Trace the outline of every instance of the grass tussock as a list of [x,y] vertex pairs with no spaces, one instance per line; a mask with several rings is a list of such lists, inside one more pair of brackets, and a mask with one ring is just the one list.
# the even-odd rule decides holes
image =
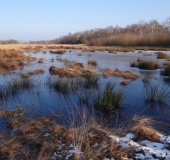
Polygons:
[[38,61],[38,63],[43,63],[44,62],[44,58],[40,58]]
[[156,52],[158,60],[159,59],[163,59],[170,60],[170,56],[167,54],[163,52]]
[[120,108],[123,101],[124,95],[124,94],[123,90],[116,88],[116,85],[111,83],[112,82],[108,82],[103,90],[98,92],[96,98],[94,100],[94,106],[99,109],[106,111],[108,111],[112,109],[112,108],[116,108],[116,109]]
[[131,67],[138,67],[139,69],[150,70],[154,70],[160,68],[160,67],[157,62],[153,61],[143,61],[139,63],[138,64],[134,63],[131,64]]
[[144,84],[143,93],[143,95],[146,101],[150,103],[155,102],[163,103],[170,99],[170,94],[169,87],[165,86],[162,86],[158,84],[145,83],[147,84]]
[[23,78],[28,78],[33,75],[41,74],[45,72],[43,69],[35,69],[37,70],[30,71],[26,73],[19,73],[19,75]]
[[117,69],[113,70],[108,68],[104,69],[99,70],[102,72],[103,77],[114,76],[122,77],[126,79],[136,80],[136,79],[140,76],[136,74],[131,71],[124,71]]
[[71,88],[69,79],[59,78],[48,78],[47,81],[46,85],[47,84],[50,88],[54,88],[57,92],[62,93],[68,93],[69,92]]
[[18,69],[16,68],[21,68],[25,65],[24,61],[28,61],[34,57],[29,56],[29,57],[23,54],[21,51],[12,49],[11,50],[7,49],[9,50],[1,50],[0,48],[0,73],[4,73],[3,74],[10,71],[11,70]]
[[84,77],[84,88],[88,88],[97,87],[99,83],[99,77],[97,76],[88,76]]
[[160,141],[160,137],[155,133],[159,133],[158,132],[155,128],[156,124],[156,121],[150,118],[144,117],[142,117],[134,116],[133,121],[133,128],[132,126],[131,130],[135,135],[135,139],[133,140],[146,140],[146,139],[154,142],[158,142]]
[[97,64],[98,66],[97,61],[93,60],[89,60],[88,63],[88,65],[97,66]]
[[30,79],[20,78],[13,78],[8,81],[5,81],[4,83],[0,85],[0,98],[5,98],[9,96],[17,94],[19,91],[23,90],[27,90],[34,86],[35,82],[34,80],[29,78]]
[[141,58],[139,58],[138,57],[137,62],[144,62],[145,60]]
[[51,50],[50,53],[55,54],[64,54],[66,51],[62,49],[58,50]]
[[[59,78],[61,77],[55,78],[49,77],[47,80],[46,85],[47,85],[51,88],[55,89],[57,92],[62,93],[68,93],[73,91],[74,92],[84,88],[87,89],[93,88],[97,88],[99,84],[99,77],[95,76],[93,77],[89,76],[91,77],[77,77],[72,79],[66,78]],[[81,97],[82,97],[82,96],[79,92],[77,95]]]
[[121,84],[124,85],[128,85],[130,83],[127,81],[121,81]]
[[60,76],[61,77],[77,77],[82,76],[86,77],[91,76],[96,76],[97,74],[98,73],[94,71],[89,69],[86,69],[82,63],[74,63],[72,64],[67,68],[68,67],[64,68],[59,68],[52,66],[49,68],[49,72],[52,74],[55,74]]

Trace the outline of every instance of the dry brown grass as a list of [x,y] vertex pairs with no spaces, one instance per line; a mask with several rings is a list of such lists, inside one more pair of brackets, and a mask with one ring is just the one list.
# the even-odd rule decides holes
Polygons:
[[140,76],[130,71],[124,71],[117,69],[113,70],[108,68],[105,69],[101,69],[100,71],[102,72],[103,76],[103,77],[114,76],[122,77],[127,79],[134,80],[135,80]]
[[[111,140],[105,131],[99,126],[95,124],[89,124],[81,126],[74,128],[69,128],[59,125],[51,118],[46,118],[44,117],[27,122],[17,125],[21,127],[14,132],[13,136],[6,138],[8,136],[3,133],[1,134],[0,145],[0,158],[5,157],[11,159],[39,159],[37,160],[44,159],[50,159],[54,152],[58,152],[62,155],[61,159],[65,159],[70,148],[70,144],[74,144],[72,145],[78,147],[78,151],[84,152],[83,158],[78,152],[69,157],[72,159],[83,160],[92,158],[96,160],[101,159],[105,157],[111,158],[112,157],[118,158],[125,157],[129,157],[129,153],[133,153],[132,149],[124,149],[120,147],[115,143],[111,141]],[[100,145],[96,147],[92,147],[96,143]]]
[[152,120],[154,119],[144,117],[140,117],[134,116],[133,121],[133,128],[132,126],[131,131],[135,133],[135,137],[136,136],[134,140],[144,140],[148,139],[147,140],[159,142],[160,141],[160,137],[156,134],[158,132],[155,128],[156,121]]
[[52,66],[49,68],[49,72],[52,74],[56,74],[60,76],[61,77],[71,77],[86,76],[84,77],[89,76],[93,76],[97,75],[97,72],[89,69],[86,69],[82,63],[75,63],[71,65],[70,64],[69,68],[59,68]]
[[44,58],[43,57],[39,59],[38,62],[39,63],[43,63],[44,62]]
[[13,49],[10,50],[0,50],[0,73],[6,73],[10,71],[18,68],[22,68],[25,64],[24,61],[29,61],[34,60],[36,59],[29,55],[28,56],[24,55],[21,51]]
[[3,49],[8,50],[13,49],[23,51],[29,52],[30,51],[41,51],[41,50],[45,52],[47,50],[63,49],[86,49],[90,48],[88,46],[80,45],[72,45],[62,44],[64,45],[58,44],[3,44],[1,45],[0,43],[0,49]]
[[130,83],[127,81],[121,81],[121,84],[124,85],[128,85]]
[[[44,117],[36,119],[24,121],[25,120],[20,121],[14,125],[15,129],[12,136],[5,132],[0,134],[0,158],[5,157],[11,159],[39,159],[37,160],[45,159],[43,160],[50,159],[54,152],[62,154],[62,158],[57,159],[65,159],[71,149],[72,150],[75,146],[78,150],[69,159],[81,160],[92,159],[99,160],[105,157],[109,158],[122,159],[122,157],[127,158],[134,158],[134,148],[123,148],[111,139],[109,135],[116,135],[113,133],[122,133],[118,136],[126,135],[129,131],[135,133],[136,136],[133,140],[137,141],[146,139],[153,141],[160,141],[156,133],[157,132],[153,127],[154,121],[150,119],[146,118],[137,117],[135,116],[131,124],[127,125],[122,128],[113,130],[109,130],[104,127],[99,125],[94,119],[86,120],[87,113],[82,113],[81,118],[82,124],[78,125],[74,125],[75,119],[71,120],[71,127],[65,127],[56,123],[55,119],[48,117]],[[12,111],[11,113],[5,112],[1,114],[6,117],[14,115],[16,111]],[[83,156],[84,157],[79,153],[83,152]],[[97,142],[98,145],[94,147]],[[71,143],[73,146],[69,147]],[[20,114],[19,109],[17,112]],[[116,131],[119,130],[119,132]]]
[[45,71],[42,69],[35,69],[37,70],[30,71],[27,73],[19,73],[19,75],[23,78],[28,78],[33,75],[40,74],[44,73]]
[[2,117],[6,117],[13,116],[15,114],[21,114],[24,110],[20,108],[19,108],[15,110],[1,110],[0,113],[1,118]]

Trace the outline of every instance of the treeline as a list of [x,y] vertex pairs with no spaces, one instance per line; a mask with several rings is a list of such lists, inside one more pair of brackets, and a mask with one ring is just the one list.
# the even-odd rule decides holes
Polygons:
[[9,40],[0,40],[0,44],[18,44],[20,43],[16,40],[11,39]]
[[101,28],[88,30],[81,32],[77,32],[73,34],[69,33],[68,35],[60,37],[60,38],[50,41],[50,43],[69,44],[84,44],[101,46],[170,46],[170,18],[169,18],[163,23],[162,24],[155,20],[151,20],[149,23],[141,21],[140,23],[136,24],[128,25],[124,28],[118,26],[112,27],[114,26],[110,26],[105,28]]

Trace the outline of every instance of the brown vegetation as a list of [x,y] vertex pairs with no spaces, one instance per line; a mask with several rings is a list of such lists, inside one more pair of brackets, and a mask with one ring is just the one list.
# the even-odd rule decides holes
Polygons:
[[135,116],[133,119],[133,126],[131,130],[135,133],[136,137],[134,138],[138,140],[143,140],[147,139],[147,140],[159,142],[160,140],[159,136],[155,133],[159,132],[155,130],[157,129],[154,128],[154,125],[156,125],[156,121],[155,121],[152,119],[144,117],[143,118]]
[[[14,133],[10,135],[5,132],[1,133],[0,144],[0,158],[19,159],[50,159],[55,152],[58,153],[59,151],[62,157],[61,159],[65,159],[68,155],[70,150],[74,150],[74,146],[78,150],[70,155],[70,159],[84,160],[92,158],[95,159],[102,159],[105,157],[110,157],[108,158],[114,157],[120,159],[123,157],[127,157],[132,156],[133,151],[131,148],[123,149],[110,139],[109,134],[111,134],[109,131],[104,129],[95,122],[88,123],[86,122],[81,125],[77,127],[70,127],[70,128],[62,126],[56,123],[56,121],[52,118],[45,117],[41,118],[30,120],[25,121],[24,118],[17,123],[11,128],[15,127]],[[84,152],[83,156],[79,153]],[[7,115],[6,119],[7,118],[12,115]],[[9,119],[13,121],[15,119]],[[97,146],[93,146],[97,143]]]
[[10,50],[0,50],[0,73],[5,73],[10,71],[11,70],[18,69],[16,68],[21,68],[25,65],[24,61],[29,61],[34,60],[36,59],[29,55],[28,56],[24,55],[21,51],[13,49]]
[[[60,153],[61,157],[57,159],[65,159],[69,155],[70,159],[84,160],[91,159],[96,159],[94,160],[102,159],[105,157],[109,158],[122,159],[122,157],[126,158],[130,158],[134,159],[134,148],[123,148],[111,139],[110,135],[118,135],[120,136],[125,135],[130,132],[133,132],[136,136],[132,139],[137,142],[141,140],[147,140],[159,142],[159,138],[156,133],[157,132],[154,128],[153,125],[155,122],[151,119],[139,117],[134,116],[132,123],[125,127],[111,130],[107,128],[100,126],[93,118],[88,122],[84,119],[87,115],[83,112],[82,119],[79,121],[84,120],[82,125],[75,126],[65,127],[56,123],[56,121],[51,117],[44,117],[36,119],[30,120],[32,119],[23,118],[14,125],[12,125],[13,133],[9,134],[5,131],[0,134],[0,158],[19,159],[50,159],[56,153]],[[21,109],[17,111],[11,111],[11,113],[3,111],[4,113],[0,115],[5,115],[6,118],[8,118],[11,124],[14,119],[9,118],[15,114],[19,115],[24,111]],[[69,150],[73,150],[76,148],[78,149],[70,154]],[[21,110],[22,112],[18,112]],[[83,151],[83,155],[81,154]]]
[[163,52],[156,52],[158,60],[159,59],[163,59],[170,60],[170,56],[167,54]]
[[38,62],[39,63],[43,63],[44,62],[44,58],[43,57],[39,59]]
[[98,74],[96,72],[92,70],[86,69],[82,63],[75,63],[69,66],[71,67],[68,68],[59,68],[52,66],[49,68],[49,72],[52,74],[56,74],[60,76],[61,77],[71,77],[86,76],[94,76]]
[[[81,32],[77,32],[73,34],[69,34],[61,37],[52,41],[51,42],[51,43],[70,44],[79,44],[84,42],[89,45],[96,46],[148,46],[169,46],[170,44],[170,32],[168,27],[162,24],[155,20],[151,20],[151,21],[142,24],[142,26],[139,22],[138,24],[127,25],[127,27],[122,28],[117,26],[115,27],[111,26],[104,28],[100,28],[88,30]],[[124,50],[125,52],[129,50]],[[169,20],[167,20],[168,24]]]
[[117,69],[113,70],[108,68],[105,69],[101,69],[101,71],[104,77],[112,76],[116,76],[121,77],[128,79],[135,80],[140,76],[130,71],[124,71]]
[[28,73],[19,73],[19,75],[23,78],[27,78],[33,75],[40,74],[44,73],[45,71],[42,69],[37,69],[33,71],[29,71]]
[[121,84],[124,85],[128,85],[130,83],[127,81],[121,81]]

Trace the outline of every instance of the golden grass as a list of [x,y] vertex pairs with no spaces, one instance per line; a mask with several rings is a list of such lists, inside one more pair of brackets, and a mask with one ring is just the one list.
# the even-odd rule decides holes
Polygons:
[[155,126],[157,122],[150,118],[142,117],[140,117],[134,116],[133,121],[133,128],[132,126],[131,131],[133,131],[134,132],[136,137],[134,138],[137,140],[144,140],[148,139],[147,140],[159,142],[160,140],[159,136],[155,133],[159,132],[153,127]]
[[122,77],[128,79],[135,80],[140,76],[136,74],[131,71],[124,71],[117,69],[113,70],[108,68],[104,69],[99,70],[102,72],[103,77],[114,76]]
[[0,49],[4,50],[8,50],[13,49],[23,51],[29,52],[30,51],[37,51],[35,52],[42,50],[44,51],[42,52],[46,52],[46,50],[50,50],[53,49],[51,50],[60,49],[88,49],[88,46],[80,45],[71,45],[63,44],[65,45],[57,44],[0,44]]

